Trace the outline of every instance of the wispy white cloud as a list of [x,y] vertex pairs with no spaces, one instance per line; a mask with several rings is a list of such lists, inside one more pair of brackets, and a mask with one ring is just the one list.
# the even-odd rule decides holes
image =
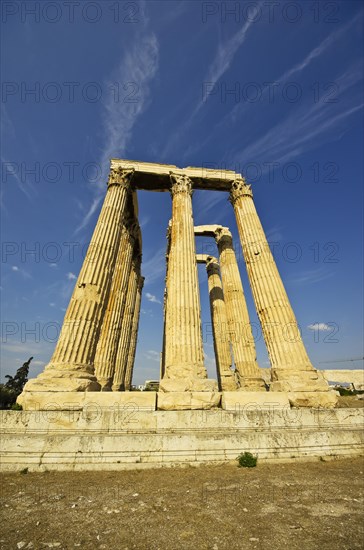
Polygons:
[[325,323],[321,323],[323,322],[319,323],[309,324],[307,328],[310,330],[317,331],[331,331],[332,329],[332,325],[331,327]]
[[[235,34],[231,36],[224,42],[219,44],[217,51],[208,69],[203,81],[207,85],[215,85],[226,72],[231,65],[237,52],[244,42],[251,26],[254,20],[254,12],[251,16]],[[162,156],[167,156],[173,149],[178,142],[192,125],[195,118],[201,109],[206,104],[206,100],[203,96],[195,106],[191,113],[184,123],[180,127],[179,131],[175,132],[173,136],[169,136],[167,144],[162,153]],[[255,6],[256,11],[260,8],[261,2]]]
[[68,272],[67,275],[67,279],[70,280],[75,280],[77,278],[75,274],[72,272]]
[[32,278],[30,274],[25,270],[15,265],[14,264],[11,268],[11,270],[15,273],[19,273],[24,279],[28,279]]
[[154,295],[148,292],[147,291],[146,296],[147,300],[150,302],[154,303],[161,304],[161,301]]
[[148,350],[148,351],[144,353],[144,355],[147,359],[151,361],[160,362],[160,352],[158,352],[154,350]]
[[154,252],[155,253],[150,252],[150,255],[147,260],[143,260],[142,265],[142,272],[145,277],[145,286],[149,285],[161,280],[165,276],[166,272],[166,257],[165,259],[166,247],[162,247]]
[[364,103],[355,96],[350,95],[347,108],[344,107],[346,98],[344,94],[362,80],[362,75],[357,63],[335,80],[339,94],[337,102],[326,102],[322,101],[314,103],[310,107],[305,103],[298,109],[292,112],[284,119],[242,150],[235,154],[234,158],[241,163],[257,160],[274,161],[280,163],[286,162],[311,149],[326,140],[338,139],[348,126],[346,120],[363,109]]
[[296,277],[291,278],[286,282],[296,284],[312,284],[320,282],[332,277],[336,273],[332,270],[329,271],[325,268],[321,268],[310,270],[306,270]]
[[294,75],[302,71],[314,60],[326,52],[331,45],[336,44],[343,34],[350,30],[355,23],[362,19],[362,13],[357,13],[352,19],[347,22],[347,24],[329,34],[319,45],[309,52],[307,56],[300,62],[295,65],[290,69],[283,74],[278,80],[283,82],[290,78]]
[[[303,71],[322,55],[327,52],[331,46],[337,44],[337,41],[346,33],[361,19],[362,14],[358,13],[345,25],[329,34],[321,43],[310,51],[303,59],[281,75],[274,79],[275,84],[284,83],[294,75],[297,75]],[[190,145],[186,152],[189,154],[194,153],[206,145],[214,136],[220,134],[223,127],[238,121],[241,117],[250,107],[250,103],[238,103],[223,117],[221,121],[216,124],[214,129],[205,139],[194,145]],[[262,94],[268,93],[269,88],[268,84],[262,86]],[[292,156],[297,156],[301,152],[298,148]],[[361,68],[357,69],[352,74],[359,71],[361,72]]]
[[135,124],[147,107],[151,98],[151,84],[158,71],[159,55],[159,47],[157,37],[148,27],[148,18],[144,17],[144,26],[137,31],[129,44],[129,48],[123,55],[119,65],[108,80],[108,89],[111,89],[112,83],[117,82],[126,83],[129,100],[121,98],[117,102],[114,96],[110,95],[104,104],[103,123],[105,138],[105,146],[101,154],[100,162],[102,175],[102,179],[94,188],[94,196],[91,204],[82,222],[76,229],[76,234],[86,227],[99,205],[105,193],[105,187],[110,159],[125,156],[128,144],[131,140]]

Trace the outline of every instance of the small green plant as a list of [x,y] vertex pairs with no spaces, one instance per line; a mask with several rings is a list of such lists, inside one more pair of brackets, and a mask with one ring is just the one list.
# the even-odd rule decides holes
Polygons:
[[22,405],[18,404],[19,403],[15,403],[11,406],[11,410],[14,410],[19,411],[23,410]]
[[341,387],[340,387],[336,390],[340,392],[340,396],[351,396],[355,395],[355,391],[351,390],[347,388]]
[[25,468],[20,471],[20,475],[21,474],[23,475],[28,474],[28,467]]
[[249,452],[242,452],[237,458],[238,463],[238,467],[245,467],[249,468],[256,467],[258,458],[254,456]]

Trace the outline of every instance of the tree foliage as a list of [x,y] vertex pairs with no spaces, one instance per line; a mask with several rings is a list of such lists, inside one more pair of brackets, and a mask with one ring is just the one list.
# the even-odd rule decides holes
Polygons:
[[17,371],[14,377],[7,375],[5,377],[8,381],[4,384],[0,384],[0,409],[8,409],[15,405],[17,397],[21,394],[25,385],[28,380],[29,367],[33,357],[30,357]]

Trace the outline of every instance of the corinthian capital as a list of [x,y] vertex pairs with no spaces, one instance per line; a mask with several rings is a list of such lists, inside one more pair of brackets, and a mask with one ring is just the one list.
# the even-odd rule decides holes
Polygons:
[[179,193],[187,193],[191,196],[193,192],[192,187],[192,181],[187,175],[170,172],[171,188],[170,190],[172,195],[173,196]]
[[215,239],[218,246],[224,243],[225,244],[232,247],[232,235],[230,231],[227,227],[218,227],[215,231]]
[[108,187],[113,185],[117,185],[122,186],[128,190],[130,189],[130,183],[132,179],[134,172],[134,168],[127,169],[120,167],[114,168],[110,170],[109,178],[108,183]]
[[207,272],[209,275],[216,274],[220,274],[219,264],[218,259],[212,256],[208,256],[206,260],[206,268]]
[[229,201],[234,205],[235,201],[239,198],[243,196],[248,196],[253,197],[253,194],[251,189],[251,185],[247,184],[244,178],[243,177],[233,181],[231,187]]

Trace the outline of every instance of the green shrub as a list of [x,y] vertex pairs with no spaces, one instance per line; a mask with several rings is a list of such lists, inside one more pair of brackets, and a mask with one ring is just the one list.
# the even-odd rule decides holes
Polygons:
[[12,403],[11,410],[14,410],[19,411],[23,410],[22,406],[20,404],[16,403],[14,403],[13,405]]
[[351,396],[355,395],[355,391],[349,389],[349,388],[340,387],[336,390],[339,391],[340,396]]
[[238,463],[238,467],[247,467],[249,468],[256,467],[258,458],[254,456],[249,452],[243,452],[237,457]]

